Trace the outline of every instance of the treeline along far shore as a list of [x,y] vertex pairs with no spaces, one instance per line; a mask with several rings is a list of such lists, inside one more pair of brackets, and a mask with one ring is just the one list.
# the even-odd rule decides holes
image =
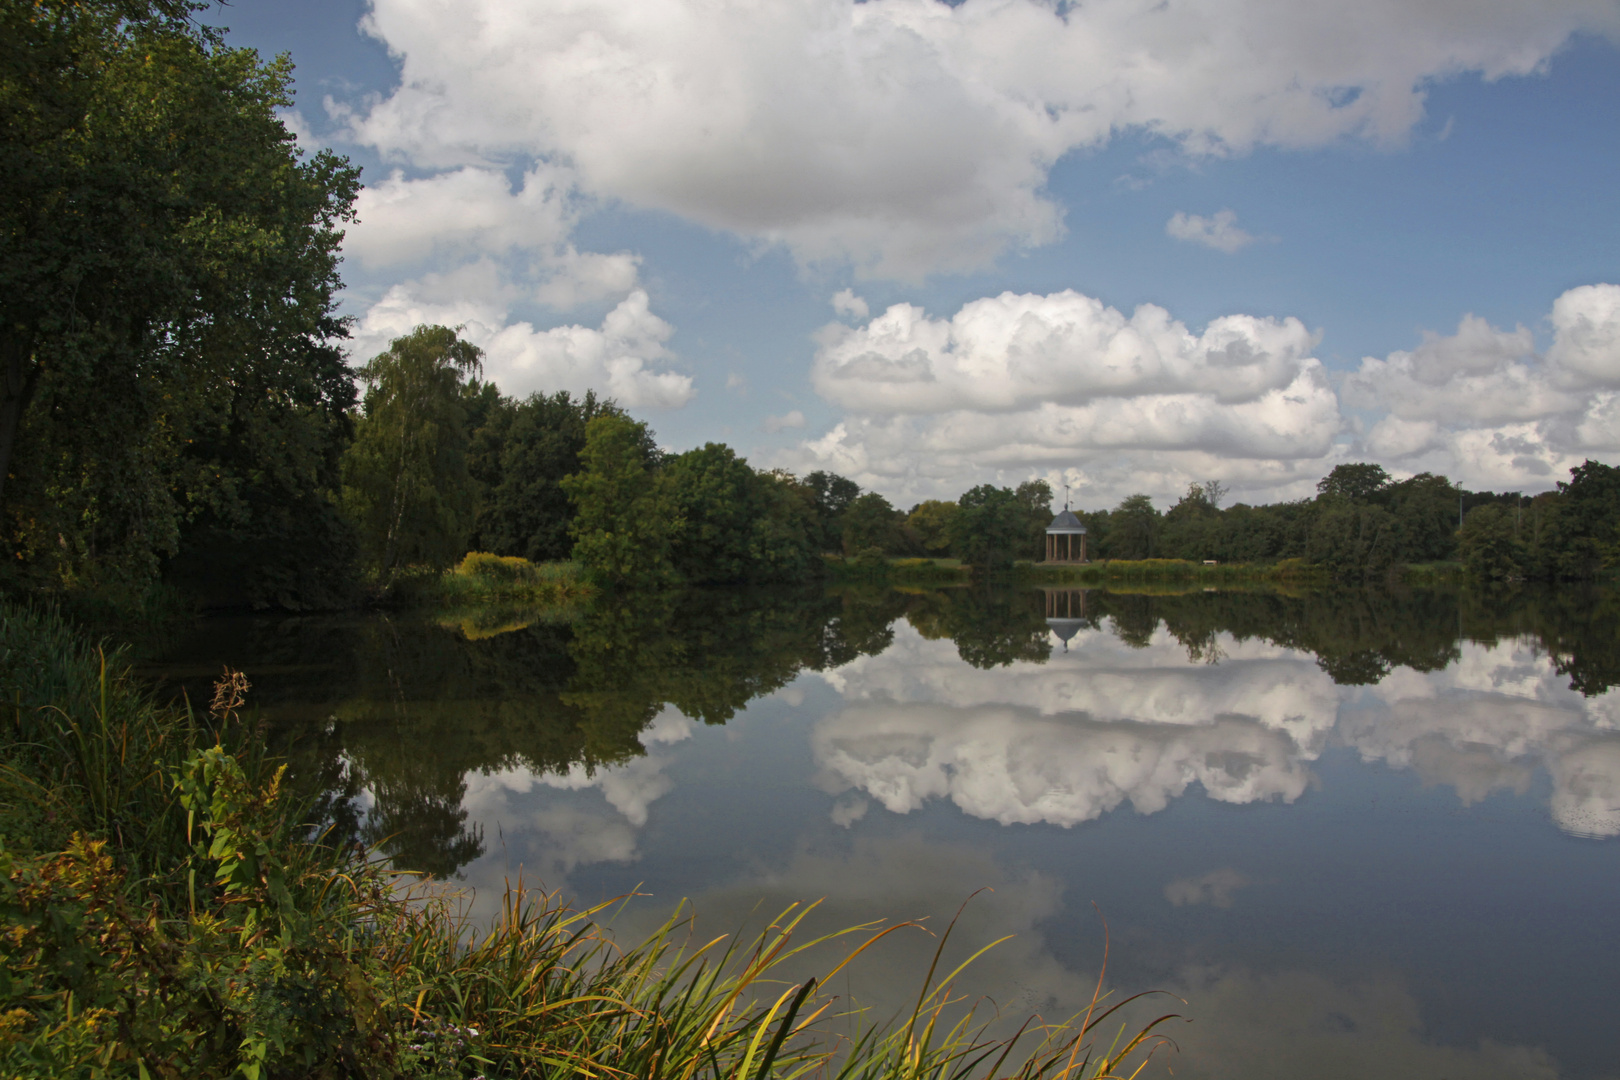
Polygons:
[[[806,476],[754,468],[723,443],[672,454],[659,447],[654,432],[608,401],[560,393],[515,401],[477,377],[478,352],[449,328],[423,325],[360,370],[368,388],[354,420],[356,436],[341,460],[342,487],[334,498],[355,529],[361,565],[373,581],[420,567],[442,568],[470,549],[539,562],[573,559],[602,583],[703,585],[803,580],[820,572],[824,557],[946,557],[991,570],[1041,556],[1054,498],[1048,482],[1034,478],[1013,488],[978,485],[952,501],[931,500],[903,509],[845,477],[819,470]],[[1262,506],[1224,506],[1220,482],[1197,483],[1163,513],[1146,494],[1131,495],[1114,508],[1081,513],[1092,557],[1262,563],[1301,559],[1342,577],[1374,578],[1405,564],[1460,560],[1483,578],[1589,579],[1613,564],[1620,549],[1620,470],[1588,460],[1554,491],[1538,495],[1468,491],[1432,473],[1396,480],[1377,464],[1341,464],[1320,481],[1315,498]]]
[[[990,572],[1041,557],[1054,494],[1039,478],[1011,488],[980,484],[951,501],[929,500],[905,509],[837,474],[757,469],[721,442],[674,454],[659,447],[654,431],[609,400],[562,391],[516,400],[481,378],[481,352],[451,328],[424,324],[351,373],[334,355],[309,350],[330,375],[328,399],[278,411],[276,438],[251,438],[258,402],[227,408],[225,431],[241,428],[248,438],[174,444],[167,460],[146,456],[170,485],[145,493],[171,515],[167,529],[143,534],[130,523],[108,536],[122,506],[90,482],[80,486],[81,511],[68,520],[55,501],[69,477],[12,485],[7,507],[13,583],[48,590],[85,586],[137,594],[159,581],[204,604],[294,608],[338,607],[450,567],[472,551],[539,564],[572,560],[596,584],[648,586],[799,582],[824,574],[829,559],[950,558]],[[1345,580],[1379,579],[1411,563],[1460,562],[1481,581],[1591,579],[1620,564],[1620,469],[1588,460],[1548,493],[1477,492],[1427,472],[1397,481],[1378,464],[1342,463],[1319,482],[1316,497],[1271,505],[1225,504],[1221,482],[1195,483],[1166,511],[1139,493],[1110,509],[1079,511],[1092,560],[1158,559],[1263,564],[1293,560]],[[214,485],[200,498],[184,483],[211,471]],[[55,544],[36,533],[46,519],[56,531]],[[58,468],[82,465],[63,453]]]

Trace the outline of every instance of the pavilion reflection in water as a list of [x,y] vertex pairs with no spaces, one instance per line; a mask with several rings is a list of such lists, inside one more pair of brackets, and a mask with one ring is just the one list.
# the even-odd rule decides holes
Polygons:
[[1075,588],[1043,588],[1046,620],[1047,627],[1063,642],[1064,651],[1068,650],[1069,641],[1082,629],[1090,625],[1087,613],[1087,597],[1091,590]]

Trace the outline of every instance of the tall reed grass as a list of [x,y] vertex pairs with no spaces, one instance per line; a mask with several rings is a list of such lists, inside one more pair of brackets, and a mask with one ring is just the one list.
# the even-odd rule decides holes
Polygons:
[[1085,584],[1099,585],[1173,583],[1206,586],[1253,585],[1301,586],[1327,582],[1332,579],[1326,569],[1297,559],[1290,559],[1268,564],[1238,563],[1209,564],[1177,559],[1146,559],[1142,560],[1103,560],[1085,564],[1017,563],[1014,569],[1015,578],[1020,584],[1037,585]]
[[[941,974],[945,935],[908,1016],[873,1024],[821,990],[841,969],[896,929],[867,925],[813,938],[802,930],[808,907],[792,906],[752,940],[692,938],[692,922],[678,911],[649,939],[623,947],[602,924],[604,907],[576,909],[520,880],[509,887],[493,925],[476,926],[453,891],[407,876],[358,848],[332,843],[281,787],[282,771],[264,758],[259,732],[241,720],[247,677],[225,671],[207,709],[161,706],[135,681],[121,653],[84,642],[49,611],[0,605],[0,682],[6,703],[0,783],[0,1075],[34,1077],[246,1078],[452,1077],[752,1080],[817,1076],[846,1080],[1133,1077],[1163,1040],[1154,1021],[1105,1045],[1101,1033],[1118,1018],[1099,988],[1089,1010],[1063,1024],[1032,1018],[1011,1038],[996,1038],[955,988],[966,964]],[[819,978],[790,980],[785,966],[830,943],[844,943],[846,955]],[[858,1023],[853,1035],[832,1035],[833,1018]]]

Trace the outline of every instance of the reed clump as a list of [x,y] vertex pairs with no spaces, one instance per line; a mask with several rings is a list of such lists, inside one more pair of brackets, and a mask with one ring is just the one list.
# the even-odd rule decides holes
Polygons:
[[519,557],[471,551],[458,564],[442,572],[423,568],[394,575],[385,587],[379,586],[372,596],[375,603],[398,607],[470,608],[481,605],[522,605],[532,608],[573,606],[590,598],[597,590],[584,577],[577,562],[534,563]]
[[[940,977],[938,951],[909,1015],[834,1038],[825,1027],[843,1006],[819,988],[893,929],[865,925],[814,939],[801,931],[807,908],[791,907],[751,941],[697,940],[679,911],[648,940],[624,948],[603,928],[600,907],[579,910],[517,881],[492,926],[475,927],[454,893],[403,874],[363,849],[331,840],[283,788],[283,769],[265,758],[259,733],[241,719],[248,679],[226,670],[207,709],[162,706],[134,679],[121,654],[86,643],[51,612],[0,604],[0,723],[0,1075],[101,1078],[528,1078],[571,1076],[657,1080],[761,1080],[815,1075],[850,1080],[1133,1076],[1161,1039],[1154,1023],[1102,1045],[1103,1026],[1118,1023],[1099,991],[1087,1013],[1064,1025],[1032,1019],[1011,1039],[994,1039],[952,989],[962,967]],[[819,978],[788,980],[785,967],[833,940],[847,943],[846,957]]]

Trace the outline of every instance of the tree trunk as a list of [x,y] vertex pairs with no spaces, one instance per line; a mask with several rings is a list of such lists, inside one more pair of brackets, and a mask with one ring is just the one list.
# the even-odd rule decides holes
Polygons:
[[34,361],[31,335],[17,327],[10,327],[0,334],[0,506],[4,505],[5,490],[17,438],[24,415],[37,386],[40,371]]

